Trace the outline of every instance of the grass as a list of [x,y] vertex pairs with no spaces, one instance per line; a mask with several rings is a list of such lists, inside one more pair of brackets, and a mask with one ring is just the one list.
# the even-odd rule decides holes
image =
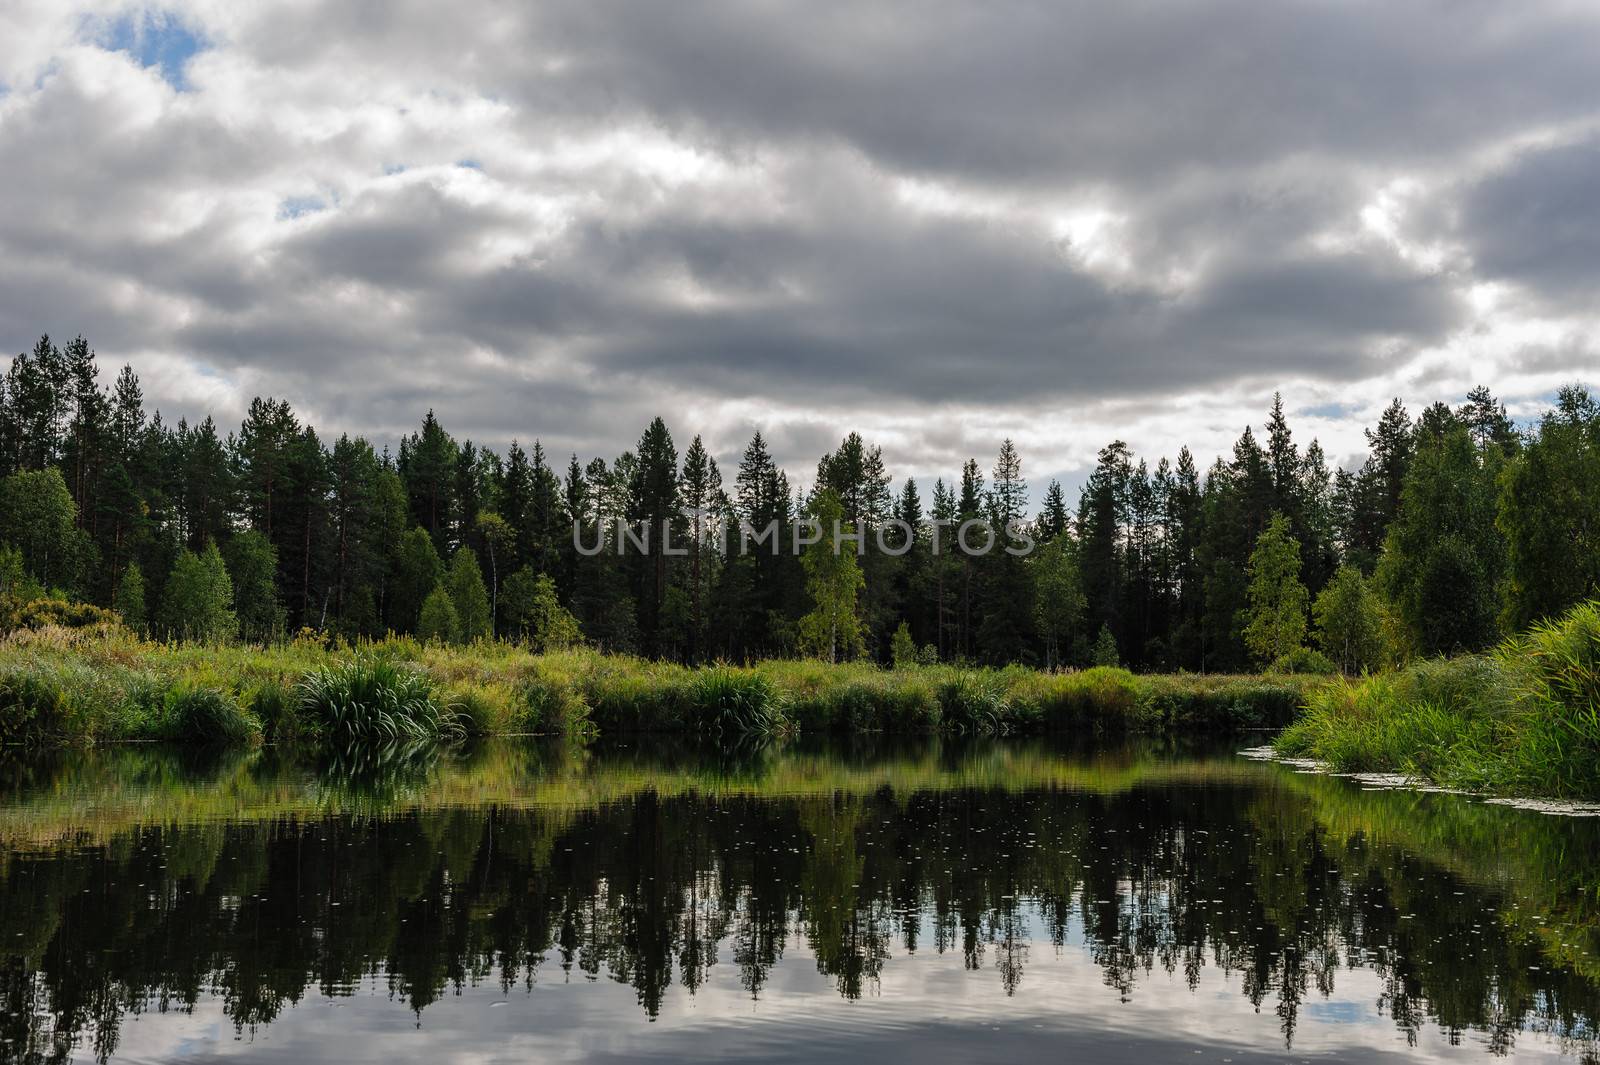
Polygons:
[[584,737],[639,732],[679,733],[729,745],[780,735],[880,732],[960,735],[1182,733],[1281,725],[1291,720],[1308,687],[1325,679],[1299,676],[1140,676],[1112,667],[1051,674],[1016,666],[999,669],[930,665],[890,670],[866,663],[830,664],[807,660],[777,660],[746,667],[722,665],[700,668],[581,650],[537,656],[507,645],[485,642],[466,647],[424,646],[406,637],[331,649],[308,639],[273,646],[158,644],[109,626],[94,630],[43,627],[0,638],[0,745],[35,745],[152,739],[239,743],[333,742],[351,744],[452,740],[463,736],[536,733]]
[[425,673],[382,654],[363,654],[349,661],[312,670],[297,685],[299,720],[310,723],[313,732],[342,747],[366,747],[465,738],[472,716],[435,697],[434,683]]
[[1336,683],[1308,692],[1306,714],[1275,742],[1279,753],[1316,758],[1341,771],[1401,771],[1447,786],[1508,794],[1600,798],[1600,603],[1590,602],[1506,642],[1489,655],[1422,662],[1399,671]]

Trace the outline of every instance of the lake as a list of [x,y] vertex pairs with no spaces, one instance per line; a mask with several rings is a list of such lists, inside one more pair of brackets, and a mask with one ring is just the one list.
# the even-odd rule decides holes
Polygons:
[[207,755],[138,746],[0,761],[0,1061],[204,1062],[875,1060],[883,1064],[1022,1060],[1250,1062],[1592,1059],[1600,1000],[1600,822],[1548,816],[1458,796],[1378,789],[1238,756],[1259,737],[1212,748],[1150,743],[1082,750],[1044,742],[792,744],[716,753],[647,738],[586,748],[505,742],[455,752],[395,751],[359,758],[295,758],[274,749]]

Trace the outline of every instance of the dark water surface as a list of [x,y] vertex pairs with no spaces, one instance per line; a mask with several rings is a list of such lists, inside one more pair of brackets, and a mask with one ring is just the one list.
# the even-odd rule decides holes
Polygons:
[[712,756],[648,741],[605,749],[495,745],[464,753],[339,764],[262,751],[206,758],[153,749],[117,749],[0,763],[0,1060],[431,1062],[702,1060],[1251,1062],[1594,1059],[1600,992],[1600,825],[1443,796],[1381,791],[1216,752],[1146,746],[1086,753],[1033,743],[789,748]]

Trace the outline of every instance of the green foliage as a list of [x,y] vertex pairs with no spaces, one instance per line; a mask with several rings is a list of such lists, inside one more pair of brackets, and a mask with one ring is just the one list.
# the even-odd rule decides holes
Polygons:
[[1544,415],[1536,434],[1503,473],[1496,522],[1506,541],[1507,587],[1501,622],[1508,631],[1519,631],[1537,620],[1553,616],[1600,592],[1600,510],[1600,407],[1584,389],[1574,386],[1562,390],[1557,409]]
[[1119,667],[1121,663],[1120,655],[1116,640],[1108,625],[1103,624],[1090,653],[1090,664],[1097,667]]
[[721,740],[768,736],[783,729],[784,720],[778,695],[769,679],[758,672],[719,666],[697,671],[685,690],[685,710],[689,728],[702,735]]
[[896,629],[891,644],[891,661],[896,669],[917,665],[919,654],[908,624],[902,621]]
[[502,605],[512,637],[537,653],[561,650],[577,645],[582,637],[577,620],[560,604],[553,579],[547,574],[535,575],[530,567],[523,567],[506,580],[502,593]]
[[17,613],[16,628],[35,629],[47,626],[59,626],[67,628],[81,628],[116,624],[119,618],[112,611],[91,604],[51,598],[34,600],[24,605]]
[[806,588],[814,608],[799,621],[799,642],[805,653],[829,662],[852,659],[864,650],[862,626],[857,613],[857,598],[865,583],[854,546],[835,548],[834,531],[838,527],[842,535],[851,535],[858,527],[843,522],[844,511],[839,498],[834,492],[825,490],[818,494],[812,505],[813,517],[822,529],[821,540],[807,547],[801,560],[806,576]]
[[1060,664],[1063,657],[1062,648],[1071,648],[1074,636],[1078,635],[1087,604],[1073,541],[1066,536],[1057,536],[1047,541],[1033,556],[1031,562],[1035,572],[1035,624],[1045,646],[1045,666],[1049,669]]
[[0,543],[0,629],[15,627],[15,612],[25,603],[44,597],[46,593],[42,585],[27,574],[21,552],[8,544]]
[[77,508],[60,470],[51,467],[45,469],[23,470],[0,480],[0,539],[14,545],[20,550],[26,571],[45,586],[70,584],[76,576],[76,568],[81,546],[76,526]]
[[458,640],[468,643],[489,636],[491,623],[489,599],[476,556],[471,549],[463,547],[458,549],[452,559],[446,580],[446,586],[458,620]]
[[567,677],[541,672],[523,682],[518,693],[522,709],[513,719],[513,729],[523,732],[575,736],[585,735],[590,729],[590,708],[582,693],[574,689]]
[[278,556],[276,548],[265,535],[254,530],[246,530],[230,537],[225,554],[226,567],[230,577],[241,636],[250,642],[267,642],[282,637],[285,624],[285,612],[279,600],[277,585]]
[[1354,674],[1377,668],[1385,660],[1382,609],[1377,596],[1359,570],[1351,565],[1340,568],[1314,602],[1313,611],[1317,626],[1317,639],[1321,649],[1344,674]]
[[472,736],[487,736],[510,732],[523,709],[508,686],[497,684],[476,684],[452,688],[445,696],[445,702],[465,733]]
[[35,664],[6,668],[0,675],[0,746],[37,746],[58,742],[66,738],[69,730],[69,711],[66,691],[56,674]]
[[244,711],[230,694],[217,687],[182,681],[165,695],[160,728],[161,738],[172,741],[223,744],[237,744],[249,741],[261,735],[261,725],[254,717]]
[[298,716],[323,737],[339,745],[370,746],[399,742],[448,740],[462,737],[466,731],[454,712],[435,698],[433,682],[422,672],[378,655],[367,655],[348,662],[311,671],[298,683]]
[[1010,708],[1003,689],[994,677],[978,672],[961,672],[938,687],[937,695],[941,721],[947,730],[967,734],[996,734],[1008,731]]
[[180,552],[164,589],[162,601],[163,621],[169,633],[182,639],[203,642],[233,639],[238,633],[238,622],[233,610],[232,584],[223,559],[214,541],[209,541],[199,556],[187,550]]
[[1536,711],[1520,716],[1516,726],[1515,740],[1524,752],[1511,776],[1511,786],[1520,790],[1561,794],[1600,794],[1600,600],[1580,604],[1558,619],[1537,624],[1523,637],[1509,641],[1501,651],[1501,659],[1514,667],[1514,682],[1519,696]]
[[129,562],[117,584],[114,606],[124,625],[134,632],[142,634],[146,630],[147,613],[143,573],[137,563]]
[[1301,647],[1278,658],[1267,667],[1266,673],[1270,675],[1285,674],[1332,675],[1341,672],[1340,668],[1326,655],[1320,651]]
[[277,743],[293,741],[299,732],[295,691],[276,676],[271,676],[263,679],[250,690],[246,703],[250,713],[260,725],[264,738],[269,742]]
[[396,548],[393,562],[394,576],[392,583],[392,616],[398,623],[397,628],[411,629],[417,622],[424,602],[439,584],[443,573],[442,565],[433,539],[425,529],[418,527],[402,534]]
[[1378,586],[1394,606],[1418,654],[1429,655],[1482,651],[1493,643],[1498,633],[1499,587],[1504,569],[1504,545],[1494,525],[1498,473],[1505,455],[1497,446],[1480,452],[1465,425],[1446,425],[1439,433],[1422,438],[1405,478],[1401,509],[1388,535],[1376,575]]
[[1310,692],[1306,714],[1276,741],[1281,753],[1312,756],[1340,770],[1379,770],[1407,772],[1449,786],[1541,795],[1600,797],[1600,606],[1587,602],[1557,620],[1536,626],[1528,635],[1504,642],[1492,655],[1425,661],[1396,672],[1375,674],[1358,682],[1342,681]]
[[426,643],[450,644],[459,642],[461,633],[459,617],[453,600],[444,584],[440,582],[425,599],[420,610],[416,631],[418,639]]
[[1249,615],[1242,635],[1247,645],[1262,662],[1274,662],[1302,648],[1306,630],[1309,593],[1300,580],[1301,563],[1300,546],[1291,535],[1287,519],[1281,514],[1274,514],[1266,529],[1258,539],[1249,560]]
[[[438,708],[441,733],[472,731],[622,734],[637,731],[739,734],[794,730],[801,732],[1214,732],[1284,723],[1312,678],[1292,675],[1268,680],[1214,675],[1142,676],[1112,668],[1047,673],[1016,666],[999,669],[920,664],[889,670],[866,663],[827,664],[814,660],[771,660],[747,669],[701,669],[579,649],[535,656],[508,644],[443,645],[396,637],[349,652],[336,641],[300,640],[268,646],[147,644],[120,628],[50,629],[15,633],[0,644],[0,673],[38,674],[60,697],[39,742],[177,738],[166,706],[169,691],[207,687],[230,695],[271,742],[335,740],[330,708],[353,701],[341,688],[408,687],[396,681],[345,680],[373,661],[411,676]],[[387,737],[365,717],[344,712],[348,731]],[[353,700],[392,708],[408,701],[403,695]],[[312,710],[307,690],[323,692],[322,710]],[[398,739],[411,743],[416,730],[396,725]],[[202,742],[221,730],[207,724]],[[746,716],[756,725],[735,727]]]

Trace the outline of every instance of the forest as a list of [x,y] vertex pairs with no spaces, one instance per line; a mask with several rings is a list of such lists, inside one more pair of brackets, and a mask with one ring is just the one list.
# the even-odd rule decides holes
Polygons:
[[[990,464],[974,458],[930,486],[893,478],[878,447],[851,432],[803,478],[779,467],[758,431],[726,478],[698,435],[683,446],[659,417],[615,457],[550,457],[534,435],[499,452],[451,434],[430,411],[394,451],[305,423],[283,399],[255,398],[238,429],[168,420],[146,407],[137,375],[126,366],[107,384],[84,337],[59,346],[47,336],[14,359],[0,386],[0,621],[10,629],[115,616],[156,639],[271,643],[309,632],[333,641],[405,633],[447,644],[499,637],[541,650],[576,644],[688,664],[783,657],[1060,666],[1121,665],[1143,672],[1333,671],[1356,673],[1430,656],[1479,651],[1600,591],[1600,406],[1582,385],[1565,386],[1537,419],[1518,425],[1486,387],[1413,414],[1397,398],[1366,433],[1370,453],[1357,468],[1334,468],[1316,440],[1298,441],[1276,396],[1261,432],[1246,425],[1228,456],[1138,457],[1121,440],[1106,444],[1074,505],[1052,480],[1031,514],[1022,458],[1008,439]],[[901,520],[919,532],[907,553],[739,552],[729,540],[742,520],[757,528],[829,515],[859,529]],[[1038,548],[1025,556],[933,550],[933,522],[1024,522]],[[683,555],[578,552],[572,529],[614,527],[615,520],[670,527]]]

